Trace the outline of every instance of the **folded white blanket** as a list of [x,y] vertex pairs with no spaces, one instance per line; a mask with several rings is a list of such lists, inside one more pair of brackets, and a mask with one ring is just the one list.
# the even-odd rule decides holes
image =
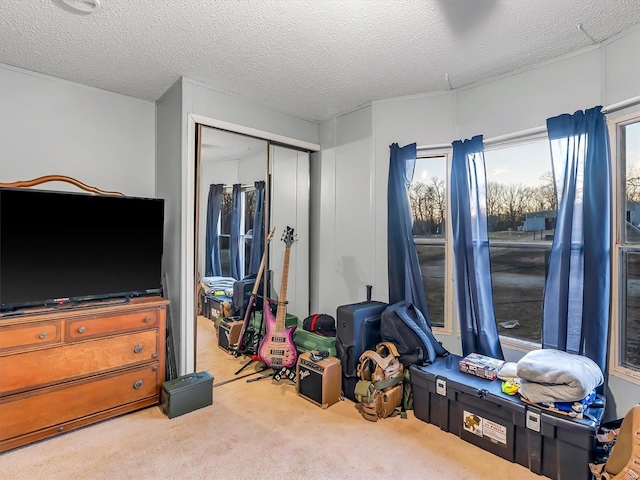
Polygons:
[[224,291],[226,295],[232,297],[233,295],[233,286],[236,281],[236,279],[232,277],[214,276],[204,277],[200,280],[201,285],[206,293],[210,293],[216,291]]
[[517,364],[517,375],[521,379],[520,394],[532,403],[560,402],[572,402],[581,400],[605,381],[602,372],[597,364],[587,357],[552,349],[541,349],[528,352]]
[[513,362],[506,362],[499,371],[497,375],[499,379],[504,381],[517,379],[517,363]]

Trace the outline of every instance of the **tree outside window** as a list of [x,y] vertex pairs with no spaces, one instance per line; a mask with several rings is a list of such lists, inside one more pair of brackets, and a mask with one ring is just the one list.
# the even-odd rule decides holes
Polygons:
[[413,233],[427,301],[431,323],[433,327],[445,327],[445,283],[446,261],[446,234],[445,229],[447,213],[446,157],[442,156],[417,158],[412,182],[409,191],[409,199],[413,217]]
[[542,305],[549,253],[554,233],[557,214],[557,203],[551,167],[548,139],[543,138],[512,145],[496,146],[485,151],[485,159],[488,185],[487,200],[487,213],[491,263],[491,274],[496,321],[499,335],[537,343],[541,343]]

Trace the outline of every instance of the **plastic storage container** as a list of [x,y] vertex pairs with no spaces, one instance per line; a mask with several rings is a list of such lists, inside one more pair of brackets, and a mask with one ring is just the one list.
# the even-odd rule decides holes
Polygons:
[[[414,398],[414,414],[419,419],[438,426],[483,449],[526,467],[535,473],[544,475],[555,480],[592,480],[588,464],[592,460],[598,428],[605,408],[590,408],[582,420],[549,412],[523,402],[518,395],[510,396],[502,392],[500,380],[488,380],[458,371],[459,356],[438,357],[433,364],[419,367],[414,364],[409,368]],[[599,401],[604,405],[604,398]]]

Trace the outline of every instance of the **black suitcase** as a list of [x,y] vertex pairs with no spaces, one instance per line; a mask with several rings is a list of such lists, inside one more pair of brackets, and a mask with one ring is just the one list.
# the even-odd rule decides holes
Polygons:
[[381,342],[380,329],[380,321],[382,312],[388,307],[387,303],[376,301],[371,301],[371,286],[367,285],[367,301],[354,304],[345,305],[337,307],[336,322],[336,351],[342,366],[342,390],[345,397],[355,401],[354,389],[358,380],[357,373],[357,367],[360,355],[365,351],[375,349],[376,345]]

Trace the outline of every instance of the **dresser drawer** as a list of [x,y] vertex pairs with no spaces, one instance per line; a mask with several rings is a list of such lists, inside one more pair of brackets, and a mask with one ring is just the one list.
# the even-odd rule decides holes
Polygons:
[[15,326],[0,327],[0,352],[8,351],[20,348],[30,347],[42,345],[52,345],[61,342],[62,321],[51,321],[34,324],[27,324]]
[[0,357],[0,395],[74,378],[79,376],[96,374],[117,368],[158,359],[158,330],[147,331],[64,345],[43,350],[38,350]]
[[[133,370],[104,375],[101,377],[69,383],[64,386],[59,386],[7,397],[0,399],[0,441],[63,423],[146,398],[158,396],[159,370],[157,364]],[[60,431],[65,431],[61,426]]]
[[158,325],[158,314],[157,310],[146,310],[118,315],[94,317],[88,317],[80,319],[68,320],[66,340],[70,342],[75,341],[102,336],[150,328]]

